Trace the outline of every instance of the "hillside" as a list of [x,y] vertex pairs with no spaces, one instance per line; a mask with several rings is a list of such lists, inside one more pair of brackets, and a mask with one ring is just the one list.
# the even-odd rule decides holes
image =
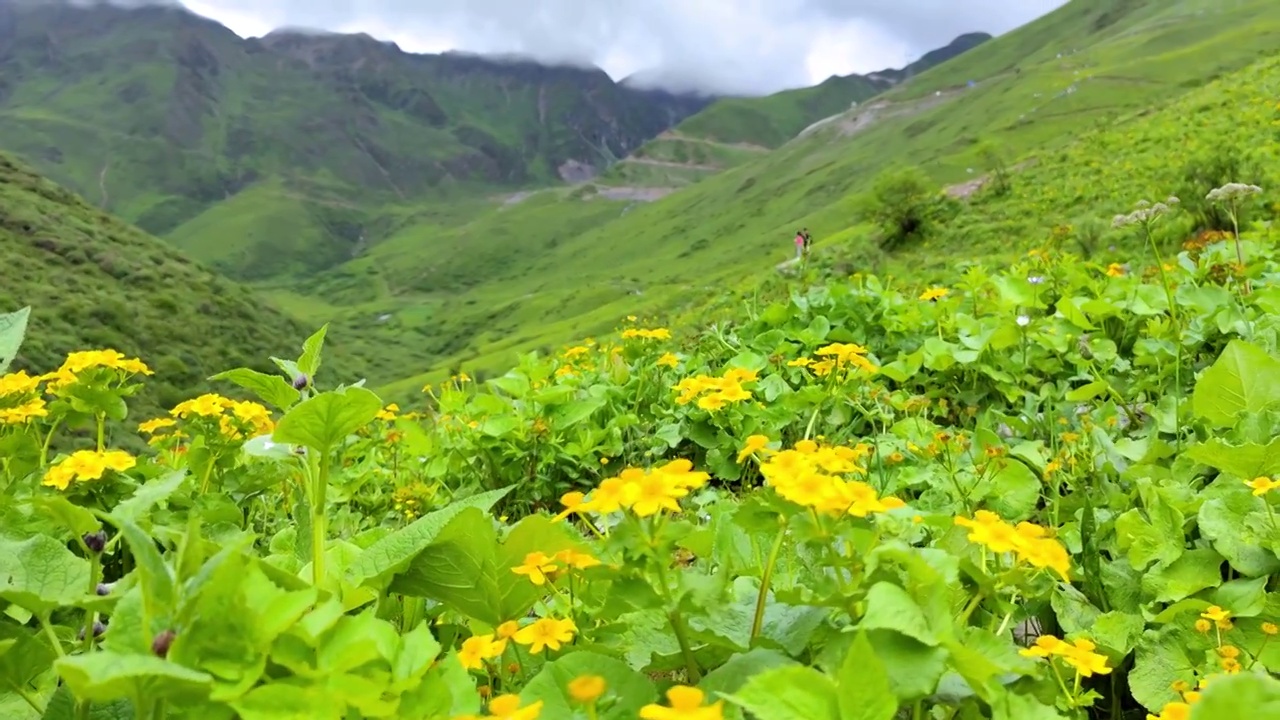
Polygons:
[[[58,367],[68,351],[111,348],[145,361],[155,372],[144,393],[133,400],[135,420],[146,419],[209,386],[205,378],[224,369],[242,365],[276,373],[269,356],[294,357],[304,337],[316,329],[303,326],[245,287],[231,282],[192,262],[163,242],[93,207],[69,191],[41,177],[6,156],[0,154],[0,314],[32,306],[27,336],[13,367],[43,374]],[[334,338],[326,351],[334,378],[354,379],[359,370],[344,352],[342,338]]]
[[[981,251],[1022,252],[1044,241],[1041,236],[995,233],[1010,218],[957,218],[955,227],[980,226],[982,234],[885,258],[874,248],[872,228],[862,223],[857,203],[881,172],[898,164],[918,164],[939,185],[974,180],[983,168],[975,153],[980,140],[992,140],[1008,157],[1008,164],[1053,156],[1080,139],[1111,127],[1124,138],[1145,136],[1152,126],[1183,127],[1203,144],[1220,131],[1191,125],[1172,102],[1189,93],[1216,93],[1224,87],[1254,88],[1268,64],[1245,69],[1272,49],[1280,24],[1280,5],[1254,0],[1225,8],[1206,0],[1169,7],[1161,3],[1130,3],[1121,19],[1112,19],[1113,3],[1079,1],[919,76],[855,113],[759,158],[653,202],[614,201],[584,193],[542,193],[523,202],[495,208],[492,217],[474,222],[514,229],[528,240],[514,269],[448,297],[396,290],[370,297],[344,314],[352,328],[370,326],[369,318],[389,315],[387,340],[409,328],[464,348],[432,362],[438,369],[395,385],[406,393],[451,365],[499,368],[516,353],[607,330],[628,313],[666,312],[682,303],[716,297],[790,257],[789,234],[803,224],[813,230],[817,252],[851,256],[841,261],[848,270],[892,266],[915,278],[948,271]],[[430,276],[429,269],[455,251],[447,244],[431,245],[430,261],[381,257],[377,245],[357,264],[334,271],[355,283],[389,274]],[[1098,207],[1075,207],[1073,213],[1106,219],[1164,184],[1136,177],[1100,196]],[[601,202],[613,206],[616,218],[579,234],[560,230],[569,219],[602,212]],[[1169,162],[1170,147],[1138,149],[1177,176],[1184,161]],[[1052,175],[1041,175],[1023,191],[1033,196],[1062,186]],[[1238,141],[1260,145],[1270,126],[1245,125]],[[976,87],[951,88],[952,77],[975,78]],[[1099,180],[1071,166],[1081,188]],[[314,318],[343,310],[316,306]],[[383,337],[382,326],[373,326],[369,338]],[[1231,112],[1218,121],[1234,123]],[[1034,204],[1017,211],[1035,213]]]
[[[589,177],[706,104],[706,99],[621,87],[601,71],[456,55],[414,55],[366,36],[281,32],[246,41],[220,25],[177,8],[152,6],[127,9],[112,6],[6,0],[0,3],[0,60],[6,68],[0,88],[0,148],[17,153],[46,175],[83,194],[95,204],[179,245],[195,257],[243,279],[311,273],[351,257],[386,230],[385,220],[422,200],[473,194],[476,188],[519,187]],[[234,243],[209,227],[233,215],[239,219]],[[291,227],[297,244],[283,249],[274,246],[281,227]],[[232,212],[219,212],[227,201],[238,203]]]
[[840,113],[925,71],[973,49],[992,38],[984,33],[970,33],[957,38],[946,46],[932,51],[904,68],[883,70],[865,75],[834,76],[815,86],[789,90],[758,98],[722,98],[640,147],[620,163],[612,167],[601,180],[605,183],[628,186],[679,187],[758,157],[764,150],[777,148],[793,138],[811,124]]

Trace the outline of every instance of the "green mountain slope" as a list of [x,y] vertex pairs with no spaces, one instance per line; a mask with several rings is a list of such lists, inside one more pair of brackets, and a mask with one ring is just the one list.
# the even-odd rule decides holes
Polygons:
[[758,157],[764,150],[776,148],[790,140],[811,124],[840,113],[933,67],[971,50],[992,38],[986,33],[970,33],[959,37],[945,47],[934,50],[902,69],[889,69],[866,75],[834,76],[815,86],[784,91],[764,97],[720,99],[639,148],[622,162],[611,168],[601,181],[611,184],[635,186],[678,187]]
[[[975,150],[982,139],[996,143],[1012,162],[1049,158],[1082,137],[1114,125],[1142,136],[1144,123],[1182,123],[1176,109],[1154,120],[1145,116],[1233,69],[1228,81],[1251,88],[1268,65],[1244,69],[1273,47],[1280,24],[1280,7],[1263,0],[1251,0],[1226,7],[1204,0],[1177,4],[1128,3],[1121,19],[1103,23],[1117,3],[1077,0],[1043,19],[927,72],[860,109],[747,164],[728,170],[652,203],[615,202],[617,218],[578,235],[540,226],[549,210],[519,204],[497,209],[490,220],[527,234],[554,237],[557,242],[523,253],[519,271],[450,295],[433,314],[418,313],[425,301],[412,291],[384,297],[375,309],[436,337],[456,336],[464,349],[431,362],[439,368],[460,362],[499,368],[516,353],[606,329],[630,312],[660,312],[680,302],[715,297],[791,256],[790,233],[803,224],[813,231],[819,252],[855,253],[850,270],[878,264],[872,229],[862,222],[857,203],[880,172],[902,163],[921,164],[938,184],[968,182],[981,173]],[[1014,233],[954,239],[950,245],[911,252],[888,260],[918,278],[925,263],[946,269],[969,256],[970,247],[1010,249],[1033,247],[1045,238]],[[546,194],[541,202],[556,204],[557,223],[591,212],[605,199]],[[1149,187],[1131,193],[1115,192],[1094,209],[1100,216],[1127,210]],[[1141,148],[1169,166],[1182,165],[1175,147]],[[1045,193],[1055,180],[1035,175],[1025,193]],[[384,265],[375,245],[361,262],[366,270]],[[951,77],[975,78],[977,87],[951,87]],[[1252,128],[1255,143],[1271,137],[1268,125]],[[428,373],[395,386],[406,391],[433,374]],[[1213,130],[1199,131],[1206,142]],[[1034,204],[1019,211],[1037,213]]]
[[[706,99],[621,87],[601,71],[492,60],[460,55],[413,55],[367,37],[283,32],[245,41],[218,24],[173,7],[124,9],[102,4],[85,7],[57,2],[28,3],[0,1],[0,148],[16,152],[42,172],[150,232],[170,238],[196,257],[240,277],[260,277],[280,271],[311,271],[351,255],[380,232],[379,220],[425,198],[453,197],[493,186],[518,187],[589,176],[706,104]],[[233,239],[201,215],[239,216]],[[245,192],[251,193],[233,213],[217,213],[217,206]],[[293,227],[293,242],[275,245],[281,227]]]
[[[309,330],[270,305],[264,298],[197,265],[163,242],[93,207],[69,191],[41,177],[6,156],[0,155],[0,314],[31,305],[28,337],[15,362],[15,368],[41,373],[57,368],[68,351],[109,348],[142,358],[157,374],[135,402],[134,420],[145,419],[208,386],[207,376],[241,364],[274,373],[269,356],[293,357]],[[341,337],[326,352],[346,378],[360,370],[345,360]]]

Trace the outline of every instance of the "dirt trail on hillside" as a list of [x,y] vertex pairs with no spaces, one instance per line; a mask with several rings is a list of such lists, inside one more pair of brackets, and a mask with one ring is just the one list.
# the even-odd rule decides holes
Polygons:
[[887,100],[877,100],[841,114],[829,117],[812,124],[800,132],[795,139],[803,138],[823,128],[832,128],[843,137],[851,137],[867,129],[881,120],[898,117],[906,117],[921,113],[943,104],[966,90],[968,88],[956,88],[910,101],[894,102]]
[[669,130],[658,135],[655,139],[667,139],[701,143],[709,145],[719,146],[759,152],[769,152],[771,148],[755,144],[743,142],[726,142],[705,138],[689,136],[674,130]]
[[660,187],[631,187],[622,186],[618,187],[600,187],[596,195],[611,200],[620,200],[642,202],[652,202],[660,199],[676,191],[678,188]]
[[626,164],[626,163],[683,169],[714,171],[722,170],[719,166],[691,163],[683,163],[647,158],[627,157],[619,162],[619,164]]

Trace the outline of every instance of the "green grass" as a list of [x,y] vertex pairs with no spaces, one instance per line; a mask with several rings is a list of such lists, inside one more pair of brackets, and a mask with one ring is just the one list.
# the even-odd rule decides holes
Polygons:
[[[179,253],[165,243],[90,206],[79,197],[0,154],[0,313],[32,306],[28,334],[14,365],[38,373],[56,369],[68,351],[109,348],[142,358],[157,374],[134,401],[134,421],[143,420],[211,386],[205,379],[229,367],[248,366],[275,373],[269,356],[292,357],[311,330],[245,287],[221,277]],[[338,377],[360,376],[344,350],[344,338],[333,338],[331,358]]]

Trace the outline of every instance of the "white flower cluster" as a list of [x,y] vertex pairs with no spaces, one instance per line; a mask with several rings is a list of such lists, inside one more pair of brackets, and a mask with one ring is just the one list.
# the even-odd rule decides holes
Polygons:
[[1206,199],[1211,202],[1229,202],[1245,198],[1252,195],[1260,194],[1264,191],[1259,186],[1242,183],[1229,183],[1221,187],[1216,188],[1208,193]]

